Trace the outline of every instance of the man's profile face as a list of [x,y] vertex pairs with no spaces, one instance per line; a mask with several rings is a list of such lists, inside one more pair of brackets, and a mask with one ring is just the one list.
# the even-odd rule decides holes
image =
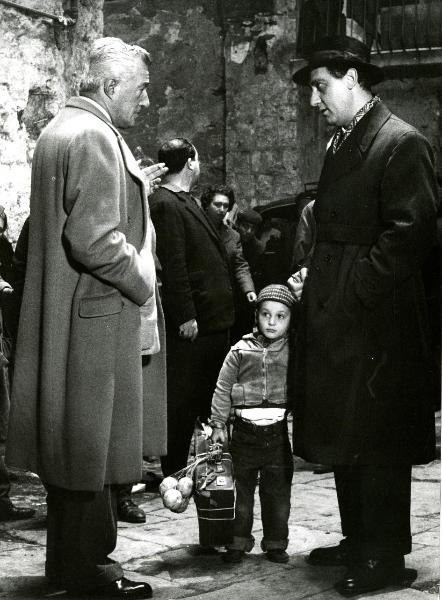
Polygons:
[[318,67],[310,73],[311,98],[310,103],[312,107],[317,108],[328,124],[335,126],[344,126],[348,125],[353,117],[351,105],[352,97],[346,76],[339,78],[333,76],[326,67]]
[[149,99],[147,91],[149,80],[149,72],[147,66],[141,57],[135,57],[132,69],[128,69],[124,77],[118,81],[114,89],[110,107],[112,111],[111,115],[113,124],[122,129],[134,126],[137,118],[143,107],[149,107]]
[[246,241],[250,240],[255,234],[256,232],[256,226],[253,224],[243,221],[237,221],[236,225],[242,239]]

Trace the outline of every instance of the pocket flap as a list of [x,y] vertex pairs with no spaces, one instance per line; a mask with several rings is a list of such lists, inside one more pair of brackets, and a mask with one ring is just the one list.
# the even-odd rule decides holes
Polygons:
[[79,305],[79,317],[89,318],[109,315],[121,312],[123,304],[120,292],[116,291],[103,296],[87,297],[81,299]]

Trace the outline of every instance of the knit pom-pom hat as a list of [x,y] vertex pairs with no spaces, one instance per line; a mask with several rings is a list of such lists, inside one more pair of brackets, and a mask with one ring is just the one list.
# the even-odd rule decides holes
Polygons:
[[256,303],[258,305],[264,301],[275,301],[280,302],[291,308],[295,305],[295,299],[287,286],[280,284],[272,284],[265,287],[259,292]]

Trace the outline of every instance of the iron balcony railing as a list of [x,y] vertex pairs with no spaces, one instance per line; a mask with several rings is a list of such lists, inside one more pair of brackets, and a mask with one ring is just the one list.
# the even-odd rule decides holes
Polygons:
[[432,55],[437,62],[442,62],[442,0],[300,0],[299,29],[297,45],[297,58],[306,57],[319,38],[332,35],[346,35],[360,39],[371,48],[372,60],[381,59],[391,61],[391,55],[395,55],[399,61],[411,53],[426,60]]

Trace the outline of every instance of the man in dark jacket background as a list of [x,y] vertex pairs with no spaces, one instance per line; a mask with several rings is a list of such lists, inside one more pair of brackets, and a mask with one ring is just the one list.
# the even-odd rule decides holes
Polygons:
[[435,238],[437,197],[432,150],[427,140],[415,129],[391,113],[370,88],[382,79],[382,70],[369,63],[369,49],[357,40],[343,37],[325,40],[311,55],[308,65],[294,74],[294,82],[311,86],[311,106],[318,109],[329,125],[337,127],[326,154],[314,210],[317,232],[315,249],[304,267],[288,280],[295,295],[301,300],[296,363],[297,405],[294,412],[294,452],[312,462],[333,465],[344,539],[339,546],[312,550],[307,561],[315,565],[346,565],[349,571],[335,586],[342,595],[365,593],[395,583],[407,583],[417,572],[404,570],[404,555],[411,551],[410,513],[411,465],[434,460],[434,387],[426,305],[421,271]]
[[218,374],[228,347],[228,331],[234,320],[233,294],[229,276],[228,260],[224,246],[215,229],[190,193],[199,178],[199,160],[196,148],[188,140],[177,138],[164,143],[158,154],[169,170],[163,184],[150,198],[151,214],[157,236],[157,255],[161,264],[162,300],[166,320],[167,362],[168,450],[161,462],[164,475],[168,475],[186,466],[189,448],[196,418],[206,419],[209,415],[210,405]]

